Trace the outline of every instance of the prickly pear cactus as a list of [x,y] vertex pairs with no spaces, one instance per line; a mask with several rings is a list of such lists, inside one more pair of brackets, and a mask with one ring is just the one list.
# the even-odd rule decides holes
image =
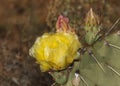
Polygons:
[[[92,49],[85,53],[81,59],[80,68],[79,67],[80,73],[80,75],[84,77],[84,79],[89,86],[120,86],[120,73],[119,75],[120,69],[120,58],[119,60],[120,56],[120,51],[118,46],[120,46],[120,36],[116,33],[113,34],[105,38],[105,40],[99,41],[94,45]],[[83,83],[81,81],[80,85],[81,84],[80,86],[82,86]]]
[[[95,15],[91,9],[89,13],[87,15],[86,23],[84,28],[86,33],[84,37],[85,41],[88,46],[82,46],[85,47],[79,50],[80,55],[78,60],[73,62],[73,64],[71,67],[61,71],[56,72],[52,72],[50,73],[53,77],[56,83],[58,83],[55,85],[54,83],[54,86],[120,86],[120,32],[119,30],[116,32],[110,34],[108,33],[105,35],[101,37],[100,30],[101,30],[97,20],[96,19]],[[109,30],[108,32],[110,32]]]

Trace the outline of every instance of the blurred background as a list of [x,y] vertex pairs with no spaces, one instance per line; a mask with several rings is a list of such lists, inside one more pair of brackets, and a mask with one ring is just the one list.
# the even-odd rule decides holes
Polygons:
[[[101,21],[104,29],[106,30],[109,29],[120,16],[120,1],[118,0],[0,0],[0,86],[50,86],[54,81],[51,76],[47,73],[44,73],[40,72],[39,65],[35,63],[35,59],[29,56],[29,49],[35,41],[36,37],[41,36],[44,32],[48,32],[55,31],[55,23],[57,19],[58,16],[62,14],[62,15],[67,16],[70,20],[71,26],[77,29],[79,35],[80,34],[81,34],[83,30],[82,31],[84,24],[84,20],[86,13],[90,10],[88,9],[93,8],[94,12],[99,15]],[[119,28],[120,25],[115,26]]]

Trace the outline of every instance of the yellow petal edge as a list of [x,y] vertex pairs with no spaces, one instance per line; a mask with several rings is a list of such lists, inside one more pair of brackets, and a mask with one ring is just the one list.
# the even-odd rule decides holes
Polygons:
[[62,32],[58,32],[54,33],[46,33],[42,35],[43,36],[37,38],[34,44],[31,48],[29,52],[31,56],[35,58],[36,59],[38,64],[40,64],[40,68],[42,72],[45,72],[51,70],[61,70],[65,68],[71,64],[77,55],[77,51],[81,46],[80,42],[79,42],[78,38],[75,34],[68,32],[70,33]]

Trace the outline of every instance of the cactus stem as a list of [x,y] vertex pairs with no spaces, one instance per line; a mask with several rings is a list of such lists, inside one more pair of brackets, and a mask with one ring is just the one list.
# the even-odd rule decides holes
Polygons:
[[93,56],[93,58],[101,69],[104,71],[102,72],[105,72],[104,68],[102,66],[93,53],[93,52],[90,51],[89,54],[92,58]]
[[120,73],[115,70],[114,68],[109,65],[106,66],[110,69],[120,77]]
[[113,44],[109,43],[105,41],[105,45],[107,45],[115,48],[120,50],[120,47]]
[[118,23],[120,20],[120,19],[119,17],[116,21],[108,31],[109,32],[105,33],[105,36],[109,35],[109,34],[114,28]]
[[89,86],[86,80],[80,75],[81,80],[87,85],[85,86]]

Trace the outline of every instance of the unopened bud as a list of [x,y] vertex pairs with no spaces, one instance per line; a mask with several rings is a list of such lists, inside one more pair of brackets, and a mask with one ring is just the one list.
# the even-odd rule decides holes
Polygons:
[[85,25],[90,26],[94,26],[99,25],[99,19],[97,15],[93,12],[92,7],[89,12],[87,14],[85,20]]
[[58,17],[58,19],[56,25],[57,32],[62,32],[60,31],[66,32],[70,32],[74,33],[75,31],[75,29],[71,28],[69,24],[69,19],[68,18],[61,15]]
[[100,33],[100,28],[101,26],[99,24],[99,19],[97,15],[92,11],[92,9],[90,9],[90,10],[87,14],[86,18],[85,19],[85,27],[84,28],[86,33],[85,36],[85,41],[88,42],[86,43],[90,45],[94,43],[100,36],[99,31]]

